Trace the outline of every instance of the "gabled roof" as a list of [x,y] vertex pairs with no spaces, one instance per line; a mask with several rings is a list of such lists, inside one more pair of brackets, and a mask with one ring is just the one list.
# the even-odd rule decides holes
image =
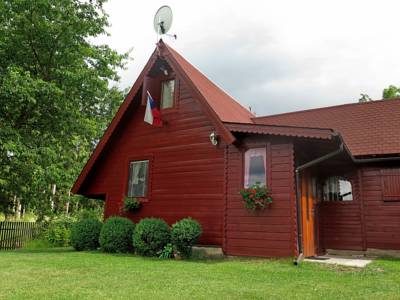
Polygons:
[[184,80],[199,101],[203,105],[204,111],[210,118],[219,133],[227,144],[234,143],[235,138],[229,130],[223,125],[223,121],[246,123],[251,123],[254,115],[243,107],[208,79],[204,75],[170,47],[169,47],[161,39],[156,48],[125,99],[103,136],[84,167],[72,188],[72,193],[78,193],[80,188],[110,139],[122,118],[132,103],[135,95],[138,93],[143,83],[145,75],[147,74],[159,56],[162,56],[170,65],[178,76]]
[[254,123],[259,124],[283,126],[293,126],[323,128],[330,128],[340,133],[353,156],[384,155],[400,155],[400,99],[391,99],[389,100],[382,100],[363,103],[355,103],[300,111],[275,115],[253,118]]

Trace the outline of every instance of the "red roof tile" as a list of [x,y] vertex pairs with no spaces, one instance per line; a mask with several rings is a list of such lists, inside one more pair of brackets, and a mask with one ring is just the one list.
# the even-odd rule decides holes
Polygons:
[[253,120],[256,124],[279,125],[321,128],[331,128],[340,133],[353,156],[376,155],[387,155],[400,154],[400,99],[394,99],[392,100],[384,100],[362,103],[355,103],[329,107],[313,109],[276,115],[253,118]]
[[178,64],[189,77],[192,82],[218,116],[222,122],[252,123],[251,118],[255,117],[251,112],[242,106],[235,100],[210,80],[196,68],[192,65],[173,49],[165,43],[163,43],[168,49],[170,53],[178,63]]

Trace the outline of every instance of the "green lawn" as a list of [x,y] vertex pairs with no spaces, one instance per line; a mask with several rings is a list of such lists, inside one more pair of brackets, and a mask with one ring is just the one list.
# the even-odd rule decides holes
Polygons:
[[400,299],[400,260],[380,260],[376,261],[363,270],[339,267],[331,267],[315,264],[305,263],[297,267],[289,260],[243,259],[175,261],[143,258],[132,255],[112,255],[99,252],[77,252],[67,249],[51,249],[47,250],[22,250],[10,252],[0,252],[0,299],[161,299],[341,299]]

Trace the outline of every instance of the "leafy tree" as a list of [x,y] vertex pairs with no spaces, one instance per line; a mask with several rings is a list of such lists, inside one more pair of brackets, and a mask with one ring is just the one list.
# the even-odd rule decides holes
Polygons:
[[106,45],[95,45],[94,38],[107,33],[108,17],[103,8],[104,0],[83,1],[79,0],[0,0],[0,195],[0,209],[6,212],[13,206],[16,198],[25,208],[34,209],[42,216],[54,210],[63,210],[66,201],[76,201],[76,197],[70,197],[68,193],[80,170],[123,98],[122,92],[111,84],[119,80],[117,71],[124,66],[129,54],[119,54]]
[[[389,99],[400,98],[400,87],[397,87],[393,85],[390,85],[390,86],[384,89],[383,92],[383,96],[382,94],[383,99]],[[358,102],[365,102],[374,101],[366,94],[360,94],[361,96],[358,100]]]
[[384,89],[383,92],[383,98],[386,99],[399,98],[400,96],[400,88],[393,85],[388,86],[390,87]]

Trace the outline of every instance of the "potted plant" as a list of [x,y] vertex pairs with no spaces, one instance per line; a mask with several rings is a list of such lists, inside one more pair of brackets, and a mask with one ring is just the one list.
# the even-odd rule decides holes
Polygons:
[[265,185],[262,185],[258,182],[248,187],[243,189],[239,192],[242,197],[244,204],[247,209],[254,210],[261,210],[266,208],[269,207],[272,202],[272,198],[268,189]]
[[141,205],[141,203],[137,198],[131,197],[125,197],[124,200],[123,210],[126,212],[131,212],[131,213],[135,212],[140,209]]

